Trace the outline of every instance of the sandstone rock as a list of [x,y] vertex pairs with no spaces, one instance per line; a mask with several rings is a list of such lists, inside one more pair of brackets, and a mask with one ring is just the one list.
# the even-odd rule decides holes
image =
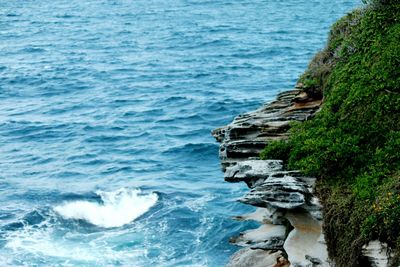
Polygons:
[[286,227],[282,225],[264,224],[259,227],[259,228],[246,231],[242,233],[237,237],[231,238],[230,242],[240,246],[250,246],[253,248],[260,248],[264,249],[275,250],[282,249],[285,239]]
[[[299,121],[304,121],[314,114],[318,109],[321,103],[321,100],[308,99],[300,90],[293,90],[284,92],[278,95],[277,100],[263,106],[257,110],[237,116],[229,125],[215,129],[212,133],[218,142],[221,142],[220,151],[219,153],[223,170],[224,168],[231,165],[232,159],[246,159],[250,157],[257,157],[266,144],[273,140],[287,139],[288,135],[289,123],[294,120]],[[295,101],[296,98],[302,100],[298,102]]]
[[293,211],[286,214],[286,217],[294,228],[289,234],[285,241],[284,248],[288,255],[288,259],[291,263],[292,266],[310,267],[315,266],[329,266],[327,250],[323,235],[322,233],[321,222],[316,220],[309,214],[305,212],[297,212]]
[[257,208],[254,212],[247,214],[231,217],[234,219],[240,221],[252,220],[255,221],[262,223],[265,221],[265,216],[266,218],[269,214],[269,210],[265,208]]
[[235,253],[231,258],[229,262],[226,267],[281,267],[288,267],[289,264],[284,258],[281,251],[272,252],[259,249],[244,248]]
[[233,217],[234,219],[239,220],[252,220],[257,221],[261,223],[278,224],[283,224],[286,219],[285,220],[283,211],[280,209],[270,207],[268,208],[257,208],[255,212],[248,214]]
[[320,203],[318,198],[314,196],[312,196],[306,204],[301,207],[302,208],[307,211],[308,211],[311,216],[316,220],[318,221],[322,221],[323,217],[322,212],[322,206]]
[[298,178],[290,176],[286,176],[280,177],[270,177],[261,184],[251,189],[251,190],[244,198],[240,199],[241,202],[259,207],[272,207],[284,209],[288,209],[288,210],[297,208],[306,204],[306,199],[311,197],[311,193],[308,184],[307,184]]
[[389,261],[393,256],[388,249],[388,245],[377,240],[373,241],[369,242],[369,244],[363,246],[362,251],[363,255],[366,257],[371,264],[372,267],[385,267],[389,266]]
[[[221,143],[219,153],[225,180],[229,182],[245,182],[252,190],[238,201],[258,207],[254,213],[234,217],[238,220],[255,220],[263,224],[257,229],[245,231],[230,241],[238,245],[247,247],[234,254],[227,266],[234,267],[243,266],[269,266],[274,267],[289,266],[289,262],[284,258],[282,252],[275,252],[284,248],[293,266],[328,266],[327,254],[321,227],[322,216],[320,203],[313,194],[316,179],[311,177],[304,177],[299,171],[286,171],[281,160],[259,160],[259,154],[268,143],[275,140],[282,140],[287,139],[291,121],[303,121],[313,116],[318,111],[321,104],[321,100],[311,98],[298,89],[279,94],[277,100],[265,105],[254,111],[237,116],[229,125],[216,129],[211,133]],[[287,226],[291,224],[293,228]],[[285,236],[289,230],[289,235]]]
[[248,161],[239,162],[235,165],[231,166],[227,168],[224,175],[224,179],[229,182],[238,182],[243,181],[249,184],[253,184],[256,181],[261,179],[264,180],[268,177],[270,173],[281,170],[283,167],[282,161],[278,160],[246,160]]

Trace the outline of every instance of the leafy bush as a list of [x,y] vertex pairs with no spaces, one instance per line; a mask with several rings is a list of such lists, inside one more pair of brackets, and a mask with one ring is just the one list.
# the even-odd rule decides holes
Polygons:
[[366,4],[368,4],[374,7],[389,6],[391,6],[398,3],[398,0],[364,0],[362,1]]
[[358,25],[362,13],[362,9],[357,9],[341,19],[333,25],[329,35],[328,43],[324,50],[317,53],[311,61],[307,69],[299,79],[298,83],[309,96],[316,98],[322,98],[323,93],[326,89],[328,79],[331,72],[335,65],[344,55],[344,50],[347,49],[351,53],[354,48],[349,45],[345,46],[344,40],[350,35],[354,25]]
[[291,147],[290,148],[290,143],[285,140],[281,140],[279,141],[273,142],[266,146],[266,148],[262,151],[260,155],[261,159],[272,159],[270,158],[282,160],[286,163],[288,161],[288,157]]

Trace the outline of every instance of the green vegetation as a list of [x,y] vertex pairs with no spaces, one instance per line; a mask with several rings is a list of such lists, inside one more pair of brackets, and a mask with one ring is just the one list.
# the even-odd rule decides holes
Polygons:
[[400,255],[400,62],[400,0],[372,0],[366,7],[354,11],[341,19],[333,25],[326,48],[316,55],[299,81],[310,96],[323,98],[323,106],[313,119],[302,123],[294,123],[289,140],[270,143],[261,154],[262,158],[277,158],[285,160],[291,169],[298,169],[309,175],[313,175],[319,178],[317,189],[324,205],[324,229],[330,256],[340,266],[363,266],[360,248],[370,240],[378,239],[388,244],[396,256],[392,263],[398,266]]

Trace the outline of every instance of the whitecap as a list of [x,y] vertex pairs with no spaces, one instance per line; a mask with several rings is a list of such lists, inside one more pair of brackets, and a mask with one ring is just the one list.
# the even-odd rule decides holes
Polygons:
[[98,226],[107,228],[114,227],[119,227],[131,222],[148,211],[151,207],[155,205],[158,199],[158,195],[154,193],[146,194],[142,194],[141,189],[131,190],[124,188],[111,192],[99,191],[95,192],[101,197],[103,203],[100,203],[88,201],[76,201],[65,203],[53,209],[65,219],[81,219]]

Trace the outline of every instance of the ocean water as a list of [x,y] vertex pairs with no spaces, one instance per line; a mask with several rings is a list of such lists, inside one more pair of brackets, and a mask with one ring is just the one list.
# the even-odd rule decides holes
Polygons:
[[330,24],[360,3],[355,0],[254,0],[250,1],[162,0],[17,0],[0,2],[0,266],[222,266],[237,248],[228,243],[230,237],[257,224],[232,221],[230,216],[250,211],[250,207],[234,202],[247,191],[244,185],[224,183],[219,165],[218,146],[209,133],[212,129],[230,122],[235,115],[255,108],[264,102],[273,99],[277,93],[292,87],[314,53],[323,47]]

